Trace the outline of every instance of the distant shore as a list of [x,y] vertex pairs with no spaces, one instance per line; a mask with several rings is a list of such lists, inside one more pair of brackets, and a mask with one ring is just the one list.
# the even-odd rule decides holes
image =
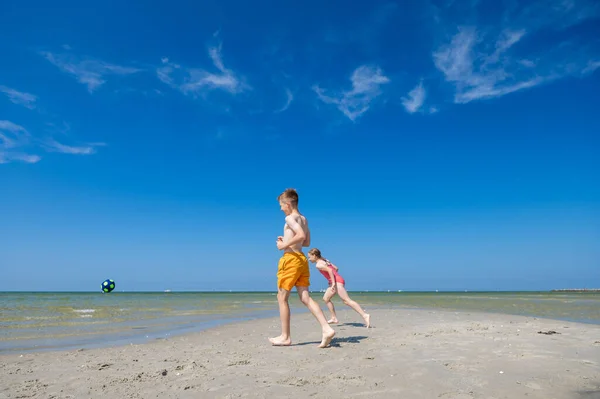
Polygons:
[[292,318],[292,347],[271,347],[266,337],[279,335],[279,317],[224,325],[204,331],[138,345],[134,344],[98,349],[0,355],[0,398],[81,398],[94,397],[139,398],[157,397],[166,398],[269,398],[282,397],[305,398],[388,398],[392,397],[469,399],[481,397],[492,398],[569,399],[595,396],[600,389],[600,326],[521,316],[462,311],[395,309],[370,311],[373,328],[367,329],[354,311],[340,309],[338,317],[342,323],[335,326],[337,333],[330,348],[319,349],[320,330],[312,315],[293,313]]
[[550,291],[552,292],[600,292],[600,288],[573,288],[569,289],[554,289]]

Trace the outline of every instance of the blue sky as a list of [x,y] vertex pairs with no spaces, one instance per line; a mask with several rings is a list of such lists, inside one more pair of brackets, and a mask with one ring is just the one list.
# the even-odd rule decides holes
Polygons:
[[[300,209],[310,218],[314,245],[338,265],[350,289],[455,290],[504,290],[600,287],[600,120],[598,113],[600,82],[600,4],[591,0],[539,1],[454,1],[288,2],[242,1],[98,2],[7,0],[0,7],[0,128],[1,290],[97,290],[104,278],[114,278],[118,290],[274,290],[278,256],[275,242],[284,222],[275,197],[287,186],[300,192]],[[313,271],[313,288],[323,288],[325,279]]]

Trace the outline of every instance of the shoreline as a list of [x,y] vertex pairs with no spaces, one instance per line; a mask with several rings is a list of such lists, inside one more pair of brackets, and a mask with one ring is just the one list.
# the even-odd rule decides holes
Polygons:
[[[124,330],[114,334],[103,334],[94,336],[81,334],[75,334],[63,337],[47,336],[45,345],[39,340],[31,340],[17,339],[0,342],[0,356],[13,354],[38,353],[77,350],[86,350],[116,348],[132,345],[143,345],[150,344],[156,341],[174,339],[185,336],[201,333],[215,328],[252,321],[268,320],[277,317],[278,310],[274,309],[257,312],[251,312],[242,316],[225,315],[220,318],[198,321],[189,320],[189,321],[170,328],[158,329],[148,333],[136,326],[137,333],[131,330]],[[458,314],[492,315],[510,317],[521,317],[559,322],[600,326],[600,322],[593,320],[541,316],[485,310],[475,310],[403,305],[374,305],[365,307],[365,311],[372,312],[402,310],[420,312],[446,312]],[[310,313],[307,309],[291,302],[292,317]],[[336,301],[336,309],[343,309],[345,306]],[[34,342],[27,345],[28,340]],[[325,307],[321,306],[322,310],[326,311]],[[38,341],[42,344],[33,344]]]
[[140,344],[84,350],[67,350],[0,355],[0,397],[69,398],[112,396],[126,398],[248,397],[267,398],[287,395],[294,397],[390,397],[433,398],[437,397],[466,398],[489,397],[582,398],[600,394],[600,326],[524,316],[469,311],[425,310],[399,308],[370,310],[374,328],[367,330],[356,313],[341,306],[338,313],[341,324],[335,326],[337,333],[330,348],[319,349],[320,329],[311,314],[292,312],[292,347],[271,347],[266,339],[279,333],[279,318],[266,318],[227,324],[201,331]]

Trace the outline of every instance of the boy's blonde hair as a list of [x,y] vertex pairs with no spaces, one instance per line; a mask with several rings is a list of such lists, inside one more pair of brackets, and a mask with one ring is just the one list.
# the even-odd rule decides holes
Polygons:
[[299,198],[298,194],[296,190],[292,188],[288,188],[282,193],[277,197],[278,201],[289,202],[292,206],[297,207],[298,205]]
[[322,255],[320,250],[316,248],[313,248],[307,252],[309,253],[307,254],[315,256],[318,258],[322,258]]

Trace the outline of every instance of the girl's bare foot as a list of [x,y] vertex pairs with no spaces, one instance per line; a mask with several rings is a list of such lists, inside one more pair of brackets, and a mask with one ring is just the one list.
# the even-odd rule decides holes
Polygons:
[[368,328],[370,328],[370,316],[369,314],[365,314],[363,317],[365,321],[367,329]]
[[289,336],[287,339],[281,336],[277,336],[279,337],[269,338],[269,340],[273,346],[290,346],[291,344],[291,339]]
[[323,332],[322,339],[322,341],[320,345],[319,344],[319,348],[324,348],[328,346],[335,335],[335,331],[332,329],[329,330],[331,331]]
[[339,323],[338,319],[333,317],[331,319],[327,321],[330,324],[335,324]]

